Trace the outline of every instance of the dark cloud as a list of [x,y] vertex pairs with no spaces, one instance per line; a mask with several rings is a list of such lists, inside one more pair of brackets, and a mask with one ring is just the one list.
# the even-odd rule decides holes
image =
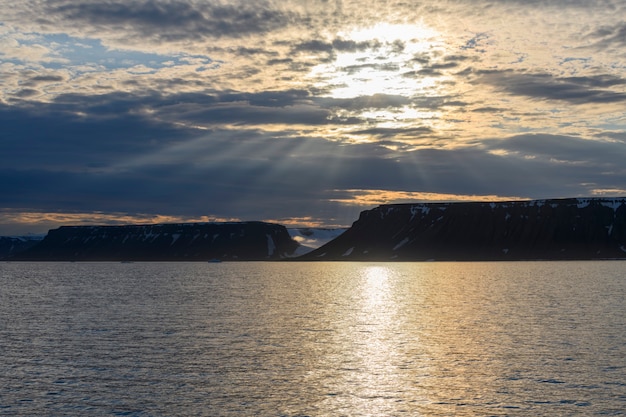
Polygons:
[[[337,117],[328,103],[323,100],[318,102],[311,97],[307,91],[301,90],[288,90],[286,91],[268,91],[256,93],[230,92],[221,92],[214,95],[188,94],[181,94],[169,97],[163,103],[159,102],[152,104],[152,108],[164,120],[188,122],[204,125],[218,124],[253,125],[282,124],[288,125],[305,124],[312,126],[334,124],[354,124],[362,121],[355,117]],[[374,96],[372,103],[380,103]]]
[[429,54],[420,54],[412,59],[412,61],[420,64],[421,69],[410,71],[406,71],[402,73],[402,76],[406,78],[421,78],[425,76],[435,77],[445,75],[447,70],[451,70],[459,68],[463,62],[468,60],[470,58],[459,55],[451,55],[436,59]]
[[267,61],[267,65],[270,66],[274,65],[293,64],[294,62],[295,61],[291,58],[274,58],[276,59],[271,59]]
[[34,96],[41,94],[42,93],[38,90],[29,88],[23,88],[25,89],[21,89],[14,93],[13,94],[14,97],[22,98],[26,98]]
[[370,63],[366,64],[353,65],[342,67],[339,69],[349,75],[357,74],[361,71],[365,69],[371,69],[377,72],[385,71],[388,72],[397,72],[400,68],[398,64],[392,63],[381,63],[383,64],[375,63]]
[[[51,103],[39,103],[23,101],[20,105],[0,105],[0,123],[3,127],[0,148],[4,167],[62,167],[78,171],[88,171],[94,168],[104,168],[113,165],[120,155],[130,157],[175,144],[207,133],[194,127],[215,128],[226,124],[243,126],[280,124],[285,125],[309,125],[355,124],[363,122],[355,117],[337,117],[334,108],[390,107],[408,103],[407,99],[397,96],[376,95],[344,101],[324,100],[317,101],[305,90],[249,92],[182,93],[166,96],[151,91],[139,96],[123,93],[113,93],[89,96],[67,94],[59,96]],[[34,94],[24,91],[24,99]]]
[[[199,216],[204,215],[250,219],[304,217],[313,213],[342,219],[344,225],[355,219],[360,207],[342,207],[329,199],[347,197],[341,190],[373,189],[435,192],[457,194],[471,193],[549,197],[585,194],[583,183],[608,184],[626,180],[622,162],[626,156],[623,144],[592,141],[563,136],[527,135],[501,140],[484,141],[480,147],[454,149],[425,149],[409,152],[394,152],[377,143],[351,145],[285,132],[274,133],[257,130],[219,130],[203,131],[176,129],[148,118],[133,117],[131,97],[114,97],[124,111],[115,119],[68,117],[69,96],[59,108],[21,110],[1,108],[2,125],[7,126],[1,146],[0,195],[4,195],[4,208],[27,207],[43,211],[70,210],[82,212],[101,211]],[[357,133],[393,138],[395,134],[428,134],[427,127],[402,130],[372,128]],[[258,105],[279,99],[292,104],[305,94],[295,91],[282,95],[256,97]],[[113,114],[114,105],[94,98],[85,108],[98,108]],[[206,99],[206,103],[224,105],[218,95]],[[231,93],[230,100],[240,99],[239,94]],[[506,150],[509,154],[492,154],[497,150]],[[173,98],[167,105],[176,105]]]
[[299,124],[314,125],[354,123],[360,122],[360,119],[338,119],[328,110],[306,104],[285,107],[271,106],[256,106],[246,102],[224,102],[207,108],[194,107],[190,108],[186,105],[175,106],[168,108],[163,112],[162,117],[170,119],[208,125],[213,124],[233,124],[241,126],[250,125],[279,124]]
[[15,106],[0,106],[0,123],[3,127],[2,136],[0,143],[0,163],[3,168],[19,167],[25,169],[31,169],[36,167],[76,171],[87,171],[94,167],[110,166],[122,153],[126,155],[148,151],[152,147],[172,142],[193,134],[193,130],[188,130],[138,115],[130,111],[138,106],[127,96],[111,94],[106,100],[102,97],[73,97],[67,96],[55,103],[43,104],[32,104],[23,107]]
[[359,42],[351,40],[335,39],[332,43],[333,48],[337,51],[346,52],[352,52],[363,51],[369,49],[375,49],[381,47],[382,44],[377,40],[363,41]]
[[310,52],[319,53],[321,52],[326,53],[330,53],[334,50],[332,43],[327,42],[319,40],[309,40],[311,41],[301,42],[293,47],[294,52]]
[[394,108],[410,105],[413,101],[406,97],[399,95],[379,94],[375,94],[370,96],[360,96],[352,98],[341,99],[331,98],[315,98],[314,101],[323,107],[328,108],[337,108],[353,110],[375,109]]
[[[287,140],[252,131],[243,132],[215,131],[188,143],[182,149],[161,147],[162,158],[154,157],[139,163],[130,163],[122,170],[75,172],[56,166],[53,171],[34,167],[19,167],[0,170],[0,193],[6,196],[5,207],[31,207],[43,210],[54,210],[60,206],[70,210],[184,214],[197,216],[206,214],[252,219],[310,215],[312,207],[337,205],[328,201],[328,191],[337,187],[362,186],[383,186],[387,181],[379,172],[398,172],[396,165],[378,157],[384,150],[375,146],[366,146],[351,150],[347,159],[341,145],[316,138],[296,138]],[[34,148],[29,153],[32,158],[44,158],[48,152]],[[128,154],[129,149],[119,148],[117,158],[135,160]],[[145,149],[136,156],[140,156],[150,151]]]
[[378,40],[364,41],[360,42],[338,38],[330,42],[316,39],[298,43],[293,48],[293,52],[311,52],[318,53],[353,52],[362,51],[370,49],[375,49],[381,47],[382,45]]
[[603,49],[612,48],[624,48],[626,45],[626,22],[619,22],[621,23],[611,26],[604,26],[595,30],[586,37],[593,41],[594,47],[599,47]]
[[61,76],[57,75],[39,75],[31,78],[30,78],[29,82],[34,83],[46,83],[57,82],[61,82],[65,81],[65,78]]
[[506,110],[504,108],[490,107],[480,107],[475,109],[471,110],[472,112],[483,113],[491,114],[492,113],[500,113]]
[[[399,128],[384,128],[378,127],[366,129],[352,131],[351,134],[359,135],[374,136],[380,138],[396,138],[400,137],[402,138],[411,137],[416,138],[430,135],[434,133],[433,129],[423,126],[419,127]],[[381,145],[400,145],[400,143],[391,143],[377,142]]]
[[232,37],[236,38],[250,34],[260,34],[284,27],[295,17],[291,14],[271,8],[264,2],[249,3],[245,2],[228,3],[194,2],[182,0],[158,1],[137,0],[132,2],[113,0],[95,2],[74,0],[70,1],[61,0],[47,4],[46,11],[51,18],[57,16],[67,21],[83,23],[98,27],[106,27],[112,30],[122,29],[165,41],[173,41],[185,39]]
[[[534,158],[557,164],[567,164],[575,166],[582,170],[598,170],[604,167],[621,167],[622,161],[626,160],[626,148],[620,143],[605,141],[584,139],[570,136],[539,134],[519,135],[505,140],[484,141],[489,150],[503,150],[514,153],[516,157],[525,159]],[[626,174],[626,169],[621,170]]]
[[599,139],[606,139],[614,141],[622,142],[622,143],[626,144],[626,131],[605,131],[607,132],[602,132],[597,135]]
[[538,99],[567,101],[572,104],[626,102],[626,92],[609,90],[609,87],[626,84],[626,79],[607,75],[601,75],[594,77],[559,77],[549,74],[531,74],[517,73],[510,71],[481,71],[478,81],[495,86],[500,91],[515,95],[532,97]]
[[[615,8],[615,5],[619,3],[619,0],[595,0],[593,3],[586,0],[501,0],[497,3],[506,4],[514,4],[536,8],[537,6],[563,8],[567,7],[582,8]],[[489,7],[493,6],[493,2],[489,0],[482,0],[478,1],[474,0],[454,0],[463,3],[469,3],[475,6],[481,4],[485,4]]]

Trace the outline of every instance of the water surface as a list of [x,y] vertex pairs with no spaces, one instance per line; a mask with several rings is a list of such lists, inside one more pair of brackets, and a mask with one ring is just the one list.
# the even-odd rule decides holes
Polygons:
[[361,263],[0,263],[0,414],[13,416],[104,415],[158,416],[183,415],[216,416],[384,416],[522,416],[623,415],[626,408],[626,262],[422,263],[377,264]]

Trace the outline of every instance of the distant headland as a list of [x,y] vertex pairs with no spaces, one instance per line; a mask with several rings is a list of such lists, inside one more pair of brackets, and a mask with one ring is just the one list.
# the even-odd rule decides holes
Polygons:
[[52,230],[40,241],[19,242],[0,238],[0,259],[12,261],[258,261],[266,260],[331,261],[468,261],[626,259],[626,197],[618,198],[577,198],[522,201],[425,203],[384,205],[361,212],[359,219],[347,230],[317,249],[306,252],[283,225],[261,222],[195,223],[116,226],[67,226]]

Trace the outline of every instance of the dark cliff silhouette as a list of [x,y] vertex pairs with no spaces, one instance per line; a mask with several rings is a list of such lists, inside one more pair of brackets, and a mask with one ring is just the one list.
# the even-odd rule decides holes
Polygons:
[[39,243],[44,237],[21,236],[17,237],[7,236],[0,236],[0,259],[3,259],[19,253],[28,249],[34,246]]
[[259,222],[234,222],[232,223],[203,223],[114,226],[69,226],[51,230],[40,243],[9,258],[11,260],[46,261],[196,261],[219,260],[229,261],[274,260],[281,259],[293,253],[298,248],[298,243],[292,240],[286,228],[281,225]]
[[547,260],[626,259],[626,198],[585,198],[503,202],[437,203],[385,205],[362,212],[358,220],[345,233],[323,246],[299,258],[300,260],[387,261],[463,260]]

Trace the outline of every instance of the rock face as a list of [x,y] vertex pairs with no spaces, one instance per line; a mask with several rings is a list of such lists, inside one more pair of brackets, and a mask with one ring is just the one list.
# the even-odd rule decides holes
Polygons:
[[292,239],[284,226],[260,222],[243,222],[239,223],[204,223],[119,226],[69,226],[51,230],[41,243],[11,258],[13,260],[54,261],[184,261],[235,260],[241,261],[256,260],[275,260],[284,258],[296,250],[299,244]]
[[529,260],[626,259],[626,198],[589,198],[481,203],[437,203],[385,205],[361,213],[360,217],[343,235],[299,259],[305,260],[347,260],[407,261],[442,260]]
[[44,238],[37,236],[38,237],[24,236],[14,237],[4,236],[0,236],[0,259],[9,258],[7,257],[13,256],[34,246],[40,242]]

